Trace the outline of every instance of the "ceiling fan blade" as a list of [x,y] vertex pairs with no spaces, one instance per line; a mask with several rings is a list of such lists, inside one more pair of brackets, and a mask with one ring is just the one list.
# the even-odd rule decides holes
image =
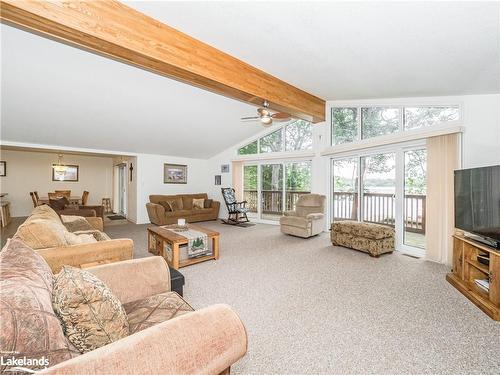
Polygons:
[[246,121],[252,120],[256,121],[254,120],[258,120],[261,118],[257,116],[254,116],[250,117],[244,117],[239,120]]
[[257,111],[261,116],[266,116],[270,115],[269,111],[265,108],[258,108]]
[[289,114],[280,112],[278,112],[271,115],[272,119],[273,119],[277,121],[286,121],[290,119],[291,117]]

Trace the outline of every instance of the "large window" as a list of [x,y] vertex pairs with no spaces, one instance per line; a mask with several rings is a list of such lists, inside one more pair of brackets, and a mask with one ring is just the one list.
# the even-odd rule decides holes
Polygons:
[[298,120],[286,125],[281,128],[254,141],[253,142],[238,149],[238,155],[245,155],[261,153],[267,153],[287,151],[299,151],[312,149],[313,140],[312,131],[312,124],[306,121]]
[[439,125],[446,122],[455,121],[460,119],[460,110],[458,105],[450,106],[382,106],[348,107],[334,107],[331,111],[331,145],[337,145],[410,130]]
[[238,150],[238,154],[240,155],[257,154],[258,152],[258,144],[257,140],[239,149]]
[[243,193],[251,212],[258,214],[261,219],[270,220],[278,220],[282,216],[284,211],[294,210],[298,199],[302,195],[311,192],[311,161],[294,161],[292,162],[263,162],[258,165],[245,165],[243,176]]
[[357,115],[357,108],[332,108],[332,140],[333,144],[340,144],[352,142],[357,139],[358,124]]

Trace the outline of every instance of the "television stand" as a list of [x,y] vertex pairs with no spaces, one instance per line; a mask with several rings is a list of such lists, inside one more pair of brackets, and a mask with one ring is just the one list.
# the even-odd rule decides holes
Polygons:
[[[478,243],[461,235],[453,235],[453,267],[452,272],[446,275],[446,279],[472,302],[494,320],[500,321],[500,252],[489,246]],[[487,291],[478,286],[475,281],[477,279],[489,279],[489,290]],[[489,255],[489,265],[481,263],[477,258],[482,255]]]
[[500,250],[500,241],[496,241],[491,239],[482,237],[478,235],[468,233],[464,235],[465,238],[490,246],[498,250]]

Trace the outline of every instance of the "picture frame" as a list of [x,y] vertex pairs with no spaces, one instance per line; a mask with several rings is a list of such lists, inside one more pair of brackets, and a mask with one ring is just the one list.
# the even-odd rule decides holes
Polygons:
[[6,161],[0,161],[0,177],[5,177],[6,175],[7,170],[7,166]]
[[62,172],[59,172],[55,170],[54,166],[58,165],[53,163],[52,168],[52,181],[59,182],[78,182],[79,180],[79,166],[77,165],[65,165],[66,169]]
[[164,163],[164,184],[187,184],[187,165],[178,164],[174,164]]
[[221,175],[215,175],[215,185],[221,185]]
[[221,166],[221,173],[229,173],[230,171],[230,165],[228,164],[224,164],[222,165]]

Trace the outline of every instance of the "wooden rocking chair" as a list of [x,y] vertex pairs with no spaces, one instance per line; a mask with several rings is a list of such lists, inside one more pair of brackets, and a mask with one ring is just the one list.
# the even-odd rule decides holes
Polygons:
[[233,225],[238,225],[243,224],[249,222],[247,215],[247,213],[249,210],[246,206],[247,201],[237,202],[235,195],[235,190],[232,188],[221,188],[222,194],[227,207],[228,213],[228,220],[222,220],[223,223]]

